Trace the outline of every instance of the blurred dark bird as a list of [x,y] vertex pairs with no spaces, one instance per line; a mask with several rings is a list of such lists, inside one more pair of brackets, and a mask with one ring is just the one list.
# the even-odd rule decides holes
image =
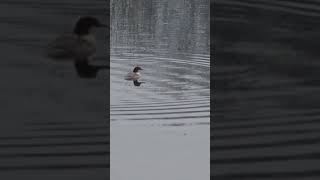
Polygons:
[[46,55],[52,59],[56,61],[63,61],[61,62],[70,61],[74,61],[75,66],[79,76],[82,77],[89,77],[87,78],[95,77],[97,73],[100,69],[108,69],[108,66],[99,66],[89,65],[89,62],[94,54],[96,53],[96,39],[93,34],[94,28],[108,28],[108,26],[101,23],[98,19],[94,17],[87,16],[85,17],[81,17],[76,23],[72,34],[64,34],[56,38],[48,44],[46,51]]

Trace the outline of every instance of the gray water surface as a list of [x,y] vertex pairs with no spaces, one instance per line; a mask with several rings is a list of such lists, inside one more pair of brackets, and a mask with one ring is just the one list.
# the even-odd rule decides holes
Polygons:
[[[108,169],[109,165],[108,154],[109,139],[108,134],[108,123],[105,118],[106,112],[107,85],[106,80],[108,72],[101,72],[97,79],[89,80],[79,79],[72,63],[56,63],[44,56],[44,49],[48,42],[58,35],[67,32],[72,32],[74,23],[80,16],[87,15],[95,16],[105,22],[107,18],[107,6],[106,1],[47,1],[25,0],[0,1],[0,23],[1,33],[0,37],[1,55],[1,68],[0,73],[1,89],[0,102],[1,109],[0,140],[0,175],[1,179],[89,179],[100,180],[109,178]],[[98,53],[95,63],[107,63],[105,53],[105,30],[99,31],[97,32],[98,42]]]
[[217,61],[212,75],[216,89],[215,106],[213,117],[215,123],[212,129],[212,165],[213,179],[221,180],[234,179],[258,180],[263,179],[319,179],[319,100],[319,66],[319,19],[319,2],[314,0],[302,1],[271,1],[261,0],[257,1],[245,0],[241,1],[225,0],[218,0],[211,3],[214,14],[214,18],[211,23],[215,26],[211,35],[215,48],[212,54]]
[[[209,45],[209,14],[208,1],[178,1],[174,2],[168,1],[139,1],[135,2],[127,0],[125,1],[112,1],[112,14],[111,19],[112,23],[111,40],[111,115],[112,120],[128,120],[138,118],[144,115],[151,114],[150,119],[158,117],[165,119],[170,118],[170,115],[179,117],[179,113],[183,113],[186,117],[191,116],[199,121],[208,122],[209,112],[209,91],[210,85],[209,78],[210,74]],[[139,81],[146,82],[137,88],[131,81],[124,81],[124,77],[127,73],[132,71],[135,65],[141,66],[144,70],[141,71],[142,77]],[[134,113],[139,111],[144,111],[144,113]],[[124,111],[134,111],[130,113]],[[163,112],[159,110],[168,110]],[[173,106],[175,107],[170,111]],[[150,108],[153,107],[154,111]]]
[[[111,2],[111,93],[111,180],[166,179],[170,180],[187,179],[210,179],[209,173],[210,111],[210,91],[209,22],[209,1],[191,0],[166,1],[152,0],[121,0]],[[146,82],[136,87],[132,81],[126,81],[123,76],[132,71],[135,65],[142,66],[140,82]]]

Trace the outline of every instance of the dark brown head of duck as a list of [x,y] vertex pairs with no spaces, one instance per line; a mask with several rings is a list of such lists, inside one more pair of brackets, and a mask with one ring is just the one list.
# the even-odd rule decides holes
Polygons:
[[91,29],[94,27],[103,28],[107,28],[108,26],[100,22],[97,18],[88,16],[84,17],[81,17],[77,22],[74,28],[74,33],[80,36],[83,35],[89,34]]

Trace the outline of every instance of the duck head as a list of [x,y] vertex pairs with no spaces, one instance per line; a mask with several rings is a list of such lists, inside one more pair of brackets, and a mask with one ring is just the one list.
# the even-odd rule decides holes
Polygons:
[[139,70],[143,70],[141,67],[137,66],[133,69],[134,74],[135,72],[136,74]]
[[85,17],[81,17],[77,22],[74,28],[74,33],[80,36],[82,35],[86,35],[90,33],[91,29],[95,27],[107,27],[107,25],[101,23],[98,19],[94,17],[87,16]]

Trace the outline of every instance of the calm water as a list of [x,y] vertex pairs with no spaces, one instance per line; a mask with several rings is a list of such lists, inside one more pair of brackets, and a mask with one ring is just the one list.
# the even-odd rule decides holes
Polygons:
[[319,32],[319,1],[312,0],[304,1],[266,1],[262,0],[256,1],[246,0],[242,1],[224,0],[217,0],[212,4],[214,15],[212,38],[215,46],[214,56],[217,61],[213,73],[214,82],[216,89],[214,117],[212,153],[213,157],[212,166],[213,178],[218,180],[231,179],[251,179],[255,180],[266,179],[319,179],[319,114],[319,74]]
[[[160,1],[156,0],[119,0],[111,3],[111,85],[111,176],[112,180],[159,179],[209,179],[209,144],[210,110],[209,99],[210,95],[209,18],[209,1],[197,0]],[[124,76],[136,65],[143,67],[141,81],[145,83],[135,87],[132,81],[124,81]],[[156,170],[162,169],[162,173]],[[148,161],[152,161],[152,165]]]
[[[105,117],[106,111],[107,85],[106,78],[109,72],[101,72],[97,79],[91,80],[80,79],[76,74],[72,64],[61,64],[52,62],[43,55],[44,48],[53,37],[65,32],[71,32],[76,19],[83,15],[92,15],[106,22],[107,6],[105,1],[101,0],[87,2],[83,1],[59,1],[12,0],[0,2],[1,11],[0,15],[2,32],[0,36],[1,56],[1,69],[0,74],[1,88],[0,103],[1,109],[0,142],[0,178],[5,179],[104,179],[109,178],[108,171],[109,164],[108,157],[108,124]],[[99,46],[96,63],[107,64],[104,50],[106,46],[106,35],[105,30],[97,30],[98,42]]]

